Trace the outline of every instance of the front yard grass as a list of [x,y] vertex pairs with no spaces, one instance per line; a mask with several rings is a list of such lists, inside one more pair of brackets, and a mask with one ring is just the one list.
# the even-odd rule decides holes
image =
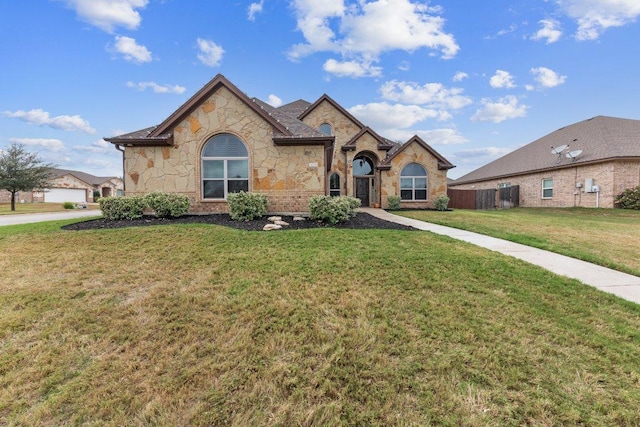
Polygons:
[[553,209],[538,208],[517,208],[513,209],[485,211],[465,210],[456,210],[444,212],[428,211],[409,211],[393,212],[401,215],[433,223],[471,231],[516,242],[565,255],[635,275],[640,277],[640,211],[613,209],[560,208]]
[[[0,215],[35,213],[47,213],[52,212],[65,211],[63,203],[17,203],[15,204],[16,210],[11,212],[10,206],[11,207],[10,203],[0,203]],[[88,204],[87,209],[99,209],[98,204]]]
[[2,228],[0,249],[0,425],[226,425],[378,426],[409,425],[636,425],[640,417],[640,306],[538,268],[452,239],[421,232],[321,229],[267,233],[197,225],[72,232],[56,231],[54,223]]

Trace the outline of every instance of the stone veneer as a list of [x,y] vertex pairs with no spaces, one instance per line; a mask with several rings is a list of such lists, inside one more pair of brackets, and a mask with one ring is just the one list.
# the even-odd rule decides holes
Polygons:
[[156,191],[182,193],[190,196],[192,212],[227,212],[228,208],[226,201],[204,200],[202,196],[200,156],[204,145],[212,136],[222,133],[234,134],[244,142],[249,152],[249,191],[266,194],[269,199],[269,212],[300,212],[308,210],[308,200],[311,196],[325,194],[324,146],[278,146],[273,143],[273,129],[267,122],[227,89],[223,87],[217,91],[174,128],[174,147],[125,147],[125,176],[127,195],[140,194]]
[[[495,180],[490,180],[472,184],[450,185],[455,189],[482,189],[497,188],[499,184],[506,183],[520,186],[520,207],[589,207],[614,208],[615,197],[626,189],[640,185],[640,161],[620,161],[611,161],[589,165],[577,165],[573,167]],[[542,199],[542,179],[553,178],[553,197],[549,199]],[[600,186],[600,194],[585,192],[584,183],[587,178],[592,178],[595,185]],[[581,183],[583,188],[577,188],[576,183]]]

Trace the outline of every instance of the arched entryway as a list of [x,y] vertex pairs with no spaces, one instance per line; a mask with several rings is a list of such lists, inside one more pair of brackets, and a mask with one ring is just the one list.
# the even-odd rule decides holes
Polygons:
[[355,157],[352,164],[353,169],[353,181],[354,189],[353,193],[355,197],[361,200],[361,206],[366,207],[371,206],[375,199],[375,159],[365,153],[361,153]]

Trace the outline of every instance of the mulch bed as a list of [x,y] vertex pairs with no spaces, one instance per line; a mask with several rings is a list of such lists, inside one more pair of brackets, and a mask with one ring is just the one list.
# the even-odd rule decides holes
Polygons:
[[[209,215],[189,215],[172,219],[158,218],[151,216],[146,216],[140,219],[130,220],[119,220],[115,221],[103,219],[97,219],[80,222],[63,226],[62,229],[71,230],[112,229],[119,228],[145,226],[181,224],[210,224],[223,226],[250,231],[262,231],[264,225],[271,223],[267,216],[249,221],[233,221],[228,214],[211,214]],[[344,222],[334,225],[327,224],[307,219],[303,221],[294,221],[292,216],[282,216],[282,220],[290,224],[279,231],[291,229],[331,228],[350,229],[381,229],[404,230],[417,230],[411,227],[383,220],[363,212],[359,212],[356,216]]]

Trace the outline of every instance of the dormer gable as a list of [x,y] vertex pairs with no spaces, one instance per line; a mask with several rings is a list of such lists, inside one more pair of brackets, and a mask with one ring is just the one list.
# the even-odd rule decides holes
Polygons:
[[389,170],[391,167],[391,161],[410,146],[416,144],[420,146],[432,155],[438,162],[438,170],[447,170],[456,167],[418,136],[414,135],[413,137],[403,144],[394,149],[389,152],[387,157],[382,161],[378,167],[379,170]]
[[387,140],[383,138],[370,128],[365,126],[359,133],[355,135],[352,139],[342,146],[342,151],[351,151],[356,150],[357,146],[357,142],[365,135],[370,135],[377,143],[377,149],[383,151],[389,151],[395,146]]

